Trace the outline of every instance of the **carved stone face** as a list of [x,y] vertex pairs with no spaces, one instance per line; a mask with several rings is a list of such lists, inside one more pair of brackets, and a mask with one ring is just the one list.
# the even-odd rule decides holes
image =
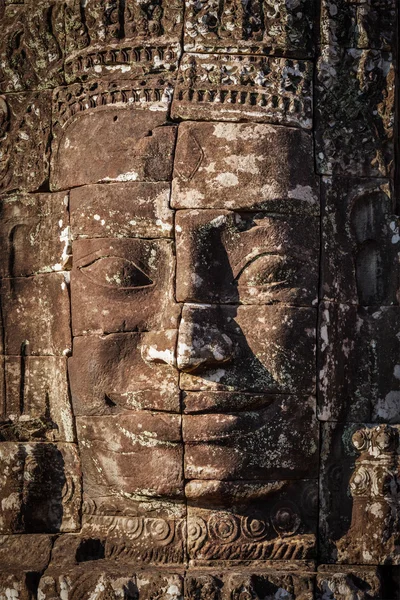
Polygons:
[[285,600],[388,598],[397,595],[400,559],[400,450],[400,230],[395,139],[397,123],[397,0],[0,0],[0,598],[63,600]]
[[[107,106],[107,93],[98,87],[96,101],[84,100],[81,87],[75,89],[81,107],[77,113],[74,98],[60,90],[53,156],[53,189],[68,189],[73,261],[71,289],[73,348],[68,367],[83,468],[85,498],[83,527],[86,535],[106,536],[109,556],[128,544],[132,558],[149,548],[155,561],[182,562],[184,555],[218,558],[222,547],[241,547],[252,540],[266,559],[273,554],[273,537],[313,533],[307,498],[314,497],[317,462],[315,407],[315,338],[319,248],[318,187],[312,168],[310,135],[300,129],[248,123],[168,123],[163,102],[146,103],[134,109],[115,85],[108,94],[115,94],[118,106]],[[294,537],[285,551],[307,557],[312,534],[299,545]],[[186,549],[184,528],[188,527],[189,545]]]

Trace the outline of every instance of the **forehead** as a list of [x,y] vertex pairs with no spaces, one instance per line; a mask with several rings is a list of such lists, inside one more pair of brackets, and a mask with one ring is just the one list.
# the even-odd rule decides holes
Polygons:
[[312,154],[312,139],[309,133],[295,128],[254,123],[200,122],[183,122],[179,127],[174,168],[172,203],[173,208],[212,208],[262,210],[287,214],[295,213],[318,214],[319,208],[318,179],[314,174]]
[[[75,85],[55,91],[54,105],[57,109],[53,118],[54,137],[52,151],[53,164],[51,186],[53,190],[76,188],[71,194],[71,220],[79,235],[109,236],[113,234],[133,236],[149,235],[157,237],[167,236],[171,226],[169,207],[176,210],[186,208],[264,211],[282,214],[319,215],[319,189],[313,166],[312,138],[310,132],[299,128],[262,123],[206,122],[185,121],[178,126],[169,122],[168,103],[164,95],[166,82],[152,81],[153,97],[140,95],[143,91],[119,84],[115,89],[99,83],[87,88]],[[107,206],[115,221],[102,226],[102,216],[95,210]],[[140,221],[132,225],[126,217],[134,211]],[[130,188],[129,183],[142,184]],[[120,187],[107,187],[117,183]]]

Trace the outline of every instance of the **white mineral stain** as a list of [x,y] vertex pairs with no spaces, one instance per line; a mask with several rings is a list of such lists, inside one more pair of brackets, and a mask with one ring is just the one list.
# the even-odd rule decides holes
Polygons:
[[324,406],[324,407],[319,408],[318,415],[319,420],[324,421],[329,421],[332,415],[330,408],[328,406]]
[[201,287],[204,281],[200,276],[195,273],[192,273],[191,275],[191,279],[194,286],[197,287]]
[[212,228],[213,227],[217,228],[226,223],[227,219],[225,215],[221,215],[211,220],[209,224]]
[[137,443],[142,446],[147,447],[165,446],[174,447],[174,444],[165,440],[160,440],[156,439],[157,435],[155,432],[145,431],[139,434],[136,434],[118,425],[118,429],[120,430],[123,435],[130,439],[133,443]]
[[218,383],[224,376],[226,372],[224,369],[218,369],[208,374],[204,378],[210,381]]
[[204,167],[202,167],[202,170],[207,173],[214,173],[216,170],[216,165],[215,160],[214,162],[210,162],[208,166]]
[[168,587],[167,591],[168,597],[169,595],[169,600],[181,600],[182,596],[179,589],[176,584],[172,584]]
[[279,588],[274,595],[274,600],[293,600],[293,595],[286,590],[282,589],[284,588]]
[[196,207],[199,203],[200,205],[205,198],[203,193],[196,189],[192,189],[186,193],[181,193],[180,194],[178,190],[177,199],[182,200],[187,206],[192,207]]
[[158,362],[162,362],[171,365],[175,365],[176,362],[174,353],[171,349],[162,350],[158,350],[156,346],[150,346],[146,348],[145,353],[145,359],[149,361]]
[[263,200],[269,200],[281,195],[282,193],[281,187],[277,181],[273,181],[271,182],[263,185],[260,190],[260,199]]
[[396,423],[400,417],[400,391],[395,391],[391,390],[384,398],[380,398],[376,403],[373,408],[373,416],[374,420],[377,419],[383,419],[383,420]]
[[102,594],[105,590],[106,588],[101,578],[96,585],[95,590],[90,595],[88,599],[89,600],[100,600],[98,599],[102,597]]
[[[218,138],[228,141],[234,141],[238,139],[245,140],[258,140],[268,134],[275,136],[276,132],[273,127],[265,124],[249,125],[230,123],[216,123],[214,127],[213,135]],[[233,111],[226,110],[227,114],[228,113]]]
[[19,497],[18,493],[14,492],[15,493],[11,493],[8,497],[3,498],[1,502],[1,506],[3,511],[8,510],[12,510],[12,509],[16,510],[19,509],[20,505]]
[[296,199],[300,200],[313,204],[317,203],[317,199],[314,194],[312,188],[309,186],[296,185],[296,187],[288,192],[288,197],[292,199]]
[[[20,590],[16,587],[12,588],[5,588],[4,593],[5,593],[5,600],[18,600],[19,596],[19,592]],[[0,599],[4,598],[1,594]]]
[[[109,71],[118,71],[122,73],[130,72],[131,70],[131,66],[129,65],[106,65],[105,68]],[[100,66],[100,69],[95,72],[97,72],[101,73],[101,66],[99,65],[95,65],[98,67]],[[96,70],[96,66],[95,69]]]
[[69,598],[69,587],[63,575],[60,579],[60,600],[68,600]]
[[172,226],[170,223],[166,223],[161,220],[162,219],[157,219],[156,221],[156,225],[160,227],[161,227],[162,231],[164,231],[168,232],[172,230]]
[[222,160],[230,167],[238,171],[247,172],[253,174],[259,174],[259,168],[257,162],[257,156],[253,154],[247,155],[230,155]]
[[124,182],[135,181],[137,180],[139,176],[137,172],[133,171],[130,171],[125,173],[119,174],[116,178],[106,177],[99,181],[101,182],[121,181]]
[[381,503],[377,502],[372,504],[368,507],[368,511],[378,518],[383,518],[383,514],[382,507]]

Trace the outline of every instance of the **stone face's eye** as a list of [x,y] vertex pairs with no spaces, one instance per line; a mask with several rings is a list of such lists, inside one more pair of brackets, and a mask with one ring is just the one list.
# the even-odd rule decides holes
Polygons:
[[287,257],[275,255],[261,255],[248,263],[240,272],[236,279],[240,286],[253,287],[272,287],[282,285],[287,285],[288,281],[292,280],[296,270],[293,261],[288,261]]
[[81,272],[85,274],[89,279],[98,285],[123,289],[145,287],[152,285],[153,281],[137,266],[133,262],[121,257],[110,256],[108,257],[101,257],[90,264],[81,268]]

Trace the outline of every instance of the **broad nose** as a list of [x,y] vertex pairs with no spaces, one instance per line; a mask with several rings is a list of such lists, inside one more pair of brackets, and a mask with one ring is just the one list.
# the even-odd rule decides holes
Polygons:
[[177,366],[179,370],[189,372],[206,368],[229,362],[233,359],[234,345],[232,340],[224,331],[221,310],[219,306],[202,304],[187,304],[183,306],[181,322],[179,327],[177,347]]

